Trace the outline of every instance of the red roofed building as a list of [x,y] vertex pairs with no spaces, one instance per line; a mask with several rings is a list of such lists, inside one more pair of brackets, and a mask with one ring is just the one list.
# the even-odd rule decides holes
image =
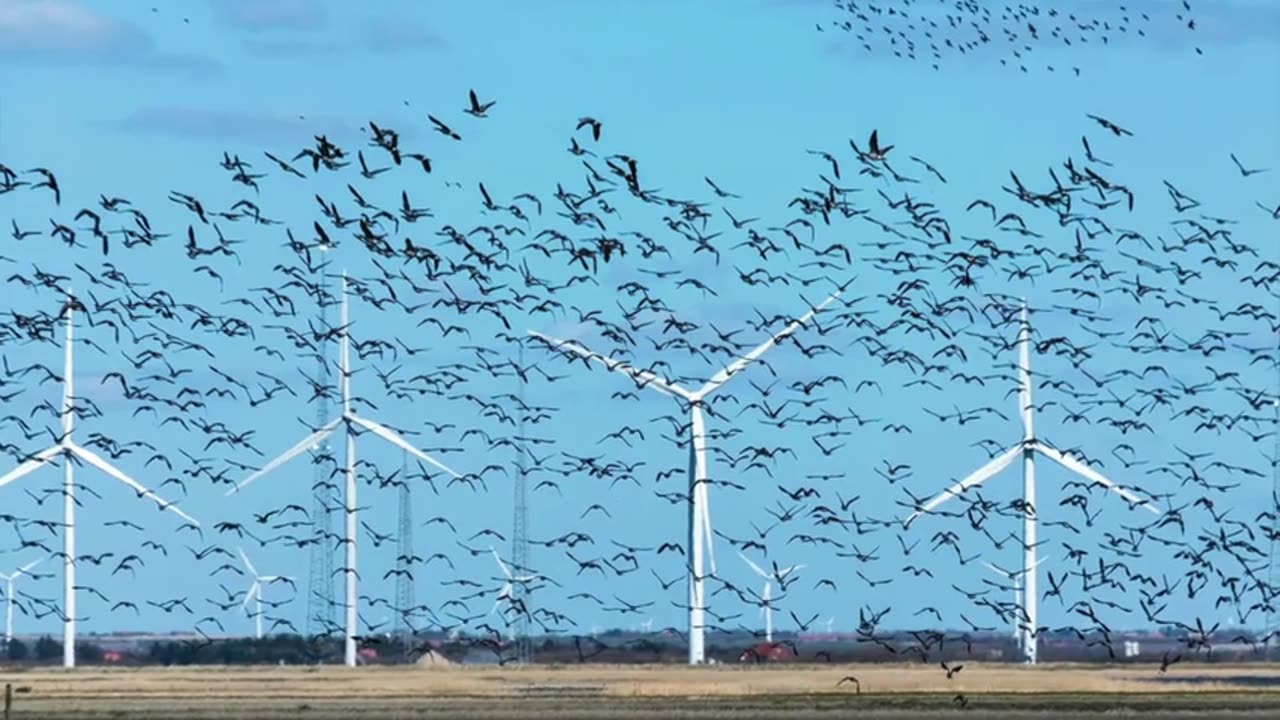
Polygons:
[[792,659],[794,655],[791,649],[785,645],[777,643],[761,643],[745,650],[739,655],[739,662],[784,662]]

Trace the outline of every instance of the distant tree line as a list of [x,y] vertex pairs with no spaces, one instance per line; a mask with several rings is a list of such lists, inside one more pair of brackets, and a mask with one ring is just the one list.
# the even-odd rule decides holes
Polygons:
[[[137,665],[252,665],[341,663],[343,647],[336,637],[281,634],[261,638],[147,639],[109,659],[112,664]],[[534,662],[550,664],[599,663],[682,663],[687,654],[681,638],[610,630],[593,637],[542,637],[535,639]],[[389,635],[364,639],[365,663],[397,664],[417,661],[428,648],[455,662],[498,664],[512,660],[508,646],[496,645],[492,636],[424,638]],[[1152,662],[1168,651],[1178,654],[1186,650],[1186,644],[1173,627],[1164,639],[1142,638],[1140,656],[1125,658],[1117,641],[1114,658],[1095,643],[1087,645],[1076,638],[1046,633],[1040,656],[1046,661],[1105,662]],[[788,652],[776,654],[778,660],[804,662],[868,662],[901,661],[903,656],[894,656],[877,647],[848,638],[800,638],[782,632],[777,636]],[[978,659],[1017,662],[1020,657],[1013,639],[1006,636],[984,636],[965,641],[952,638],[931,653],[944,660]],[[55,665],[62,661],[62,643],[47,634],[29,643],[13,638],[0,656],[12,663]],[[708,656],[722,663],[739,663],[745,652],[759,662],[761,654],[747,652],[762,647],[762,639],[748,635],[709,637]],[[1202,661],[1256,661],[1268,659],[1264,646],[1227,646],[1219,645],[1212,651],[1186,651],[1187,658]],[[107,652],[98,641],[77,642],[77,661],[86,665],[108,663]]]
[[[9,662],[25,662],[44,663],[61,662],[63,653],[63,644],[48,635],[40,636],[31,646],[17,638],[8,641],[4,656]],[[78,642],[77,646],[77,659],[90,663],[101,662],[103,655],[103,650],[99,645],[89,642]]]

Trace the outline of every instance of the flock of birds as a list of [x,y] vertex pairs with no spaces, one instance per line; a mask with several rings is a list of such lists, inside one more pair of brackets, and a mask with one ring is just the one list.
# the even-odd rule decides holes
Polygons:
[[[455,478],[415,463],[390,470],[361,458],[360,483],[380,490],[406,485],[431,492],[428,536],[384,574],[362,575],[362,642],[388,628],[372,609],[410,618],[417,632],[466,632],[504,661],[510,624],[522,615],[540,632],[575,636],[584,662],[605,647],[585,630],[598,617],[635,620],[685,603],[688,417],[681,408],[529,331],[564,334],[600,355],[658,375],[702,381],[837,291],[840,298],[707,402],[718,542],[759,560],[778,592],[765,598],[752,577],[722,561],[709,575],[712,631],[742,631],[766,605],[809,632],[825,609],[858,607],[857,639],[896,657],[936,661],[941,645],[1026,622],[1008,579],[988,576],[970,563],[1023,547],[1012,527],[1035,512],[1056,559],[1044,595],[1065,630],[1112,654],[1113,628],[1133,623],[1180,626],[1189,652],[1212,648],[1224,607],[1252,624],[1273,611],[1278,589],[1267,574],[1280,500],[1270,496],[1277,316],[1271,309],[1280,266],[1173,178],[1149,193],[1109,160],[1135,132],[1099,115],[1081,119],[1086,135],[1046,172],[1015,168],[1002,190],[947,209],[948,174],[886,131],[808,153],[815,175],[772,222],[724,181],[704,177],[683,194],[655,188],[660,172],[608,144],[608,123],[584,116],[567,128],[568,173],[547,189],[505,194],[493,183],[444,180],[453,217],[437,219],[418,188],[456,170],[432,161],[430,143],[459,143],[502,106],[473,92],[462,107],[466,122],[429,115],[430,141],[405,148],[399,130],[370,123],[365,143],[343,147],[322,135],[295,153],[224,154],[222,192],[171,191],[167,214],[106,192],[81,208],[74,187],[49,169],[0,166],[0,208],[12,231],[0,259],[11,304],[0,324],[0,448],[17,463],[61,434],[53,390],[64,378],[52,359],[69,303],[86,322],[77,342],[100,353],[83,364],[113,368],[73,402],[82,444],[159,481],[157,490],[183,496],[240,482],[275,454],[255,438],[265,422],[339,400],[333,348],[350,333],[357,412],[416,406],[426,425],[400,429],[464,472]],[[212,633],[245,605],[237,548],[287,547],[294,556],[345,542],[300,490],[275,507],[247,509],[248,490],[214,517],[161,534],[137,515],[102,521],[114,546],[81,555],[85,615],[149,612]],[[1163,511],[1143,516],[1085,482],[1067,482],[1056,507],[1034,508],[993,486],[966,494],[907,529],[902,520],[947,483],[915,469],[944,437],[994,453],[1008,446],[1015,426],[1019,297],[1032,303],[1036,411],[1050,436],[1072,426],[1088,429],[1089,447],[1056,446],[1117,476]],[[28,515],[9,502],[0,518],[16,539],[12,551],[58,556],[60,488],[4,487],[35,502]],[[506,501],[517,473],[526,473],[535,510],[534,559],[504,576],[491,561],[492,547],[511,542]],[[108,594],[92,580],[134,575],[170,556],[208,567],[210,590],[139,580]],[[393,514],[360,507],[365,559],[397,544]],[[398,608],[378,584],[406,574],[431,585],[430,601]],[[269,632],[296,632],[301,593],[266,602]],[[314,203],[314,219],[279,218],[265,198],[294,192]],[[340,448],[315,455],[334,472],[314,487],[339,515]],[[347,267],[352,321],[318,320]],[[26,587],[16,598],[22,614],[60,617],[59,600]],[[888,607],[875,599],[895,583],[929,583],[914,606]],[[1222,168],[1247,196],[1265,171],[1232,154]],[[1280,219],[1280,209],[1251,196],[1252,223]],[[25,262],[34,243],[59,259]],[[1132,230],[1141,210],[1166,221]],[[95,483],[81,482],[80,502],[96,502]],[[649,511],[647,528],[620,519]],[[790,308],[760,310],[763,296]],[[1169,439],[1204,439],[1191,450]]]
[[[1078,2],[998,4],[976,0],[834,0],[835,17],[815,27],[820,32],[842,32],[850,35],[860,52],[892,56],[901,60],[929,63],[934,70],[940,70],[943,63],[961,57],[996,57],[1001,65],[1027,73],[1035,71],[1081,75],[1080,66],[1056,64],[1054,59],[1037,60],[1050,52],[1120,46],[1124,43],[1149,40],[1148,33],[1193,33],[1198,25],[1189,0],[1170,2],[1167,7],[1148,12],[1125,3],[1082,3]],[[1201,47],[1193,45],[1196,54],[1204,55]]]

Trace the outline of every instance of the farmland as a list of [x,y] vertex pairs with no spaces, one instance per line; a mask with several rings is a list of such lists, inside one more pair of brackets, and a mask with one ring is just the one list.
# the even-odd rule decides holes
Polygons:
[[[757,717],[832,718],[854,715],[865,718],[905,718],[964,712],[1009,719],[1136,716],[1230,718],[1275,718],[1280,710],[1280,679],[1261,665],[1179,665],[1162,676],[1156,666],[1043,665],[1035,669],[999,664],[969,663],[950,680],[937,665],[818,665],[705,667],[578,665],[515,668],[437,667],[371,667],[354,670],[330,666],[225,668],[219,667],[3,670],[4,681],[14,686],[12,718],[80,719],[109,717],[194,720],[238,718],[358,718],[362,720],[428,717],[481,718],[750,718]],[[858,680],[838,684],[847,675]]]

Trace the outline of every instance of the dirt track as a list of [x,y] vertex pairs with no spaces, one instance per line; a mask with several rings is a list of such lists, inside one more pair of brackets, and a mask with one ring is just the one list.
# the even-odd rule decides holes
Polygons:
[[[968,711],[989,718],[1159,717],[1260,719],[1280,717],[1280,678],[1263,666],[1182,666],[1162,677],[1154,666],[1042,666],[1032,669],[1006,665],[968,664],[951,680],[937,667],[874,665],[688,668],[676,666],[575,666],[498,669],[470,667],[432,668],[399,667],[348,669],[336,667],[184,668],[45,670],[0,673],[15,688],[13,717],[59,719],[120,718],[203,720],[295,718],[377,720],[384,718],[674,718],[833,717],[902,718]],[[858,679],[857,690],[852,682],[836,683],[850,674]]]

